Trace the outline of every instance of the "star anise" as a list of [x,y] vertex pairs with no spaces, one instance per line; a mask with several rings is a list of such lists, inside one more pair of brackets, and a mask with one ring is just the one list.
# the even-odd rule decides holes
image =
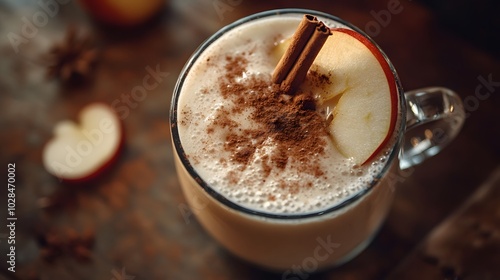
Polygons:
[[69,256],[81,261],[87,261],[91,259],[92,255],[92,248],[95,242],[95,231],[91,228],[86,228],[83,232],[79,233],[74,228],[62,228],[58,229],[50,229],[50,230],[38,233],[37,237],[40,248],[40,253],[43,259],[50,262],[54,261],[56,258]]
[[74,26],[70,26],[67,31],[64,41],[55,45],[50,49],[49,54],[52,63],[48,68],[48,76],[54,78],[58,78],[64,82],[74,82],[81,81],[88,77],[96,61],[97,55],[98,53],[96,48],[92,46],[92,38],[88,35],[78,37],[76,28]]

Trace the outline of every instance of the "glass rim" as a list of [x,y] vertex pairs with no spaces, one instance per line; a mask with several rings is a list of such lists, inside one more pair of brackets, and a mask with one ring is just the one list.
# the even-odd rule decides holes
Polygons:
[[[210,196],[222,204],[236,211],[258,217],[285,220],[301,219],[319,217],[328,214],[344,208],[354,203],[371,191],[387,173],[399,152],[402,139],[405,129],[405,119],[404,92],[395,68],[386,55],[376,43],[362,30],[350,23],[338,17],[319,11],[307,9],[289,8],[260,12],[244,17],[229,24],[223,27],[207,39],[196,49],[182,69],[177,80],[172,97],[170,112],[170,128],[174,151],[179,158],[183,166],[195,182]],[[189,71],[205,49],[227,32],[241,25],[258,19],[281,15],[288,15],[293,14],[299,15],[308,14],[337,22],[351,29],[365,37],[379,50],[389,66],[394,77],[399,100],[399,127],[395,128],[393,133],[400,132],[392,138],[394,142],[390,148],[386,163],[382,169],[364,189],[344,200],[332,206],[321,210],[304,213],[272,213],[249,208],[232,201],[211,187],[206,181],[202,179],[185,155],[178,130],[177,123],[177,107],[181,89]]]

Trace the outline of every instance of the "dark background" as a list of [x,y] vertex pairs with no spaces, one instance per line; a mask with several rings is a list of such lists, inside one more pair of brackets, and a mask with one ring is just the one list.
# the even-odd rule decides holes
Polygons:
[[[406,90],[430,86],[444,86],[455,90],[465,102],[467,118],[461,133],[453,143],[438,155],[410,171],[399,174],[400,181],[393,207],[383,227],[371,245],[354,260],[338,268],[311,274],[308,279],[440,279],[500,279],[499,269],[493,260],[500,259],[500,216],[498,191],[486,196],[489,211],[471,212],[472,226],[490,242],[478,252],[467,234],[434,242],[431,233],[461,213],[465,202],[487,179],[498,173],[500,154],[499,98],[500,86],[494,85],[479,98],[476,91],[482,79],[500,82],[499,5],[497,1],[421,1],[399,0],[402,11],[383,21],[377,20],[388,8],[389,0],[359,1],[214,1],[210,0],[168,1],[163,9],[147,23],[131,28],[116,28],[97,22],[75,2],[61,5],[61,9],[16,55],[7,36],[9,32],[20,33],[23,17],[32,17],[40,8],[35,1],[10,1],[0,2],[0,178],[7,178],[7,163],[16,163],[16,274],[6,270],[7,232],[5,226],[7,189],[0,186],[0,279],[155,279],[281,279],[282,274],[266,272],[233,257],[211,239],[188,212],[174,171],[169,131],[168,114],[172,91],[181,68],[200,43],[222,26],[249,14],[274,8],[295,7],[315,9],[341,17],[364,30],[368,24],[379,24],[380,30],[373,38],[387,54],[397,69]],[[126,134],[125,147],[114,166],[92,183],[77,186],[61,183],[43,169],[41,158],[43,146],[52,136],[52,127],[62,119],[75,119],[79,110],[89,103],[100,101],[110,104],[142,83],[148,66],[170,73],[166,78],[129,112],[123,122]],[[94,37],[100,56],[89,80],[82,84],[69,84],[46,78],[47,64],[44,57],[52,45],[62,41],[70,24]],[[229,8],[221,14],[213,7],[221,2]],[[425,244],[434,244],[434,255],[428,256]],[[500,187],[498,179],[488,184]]]

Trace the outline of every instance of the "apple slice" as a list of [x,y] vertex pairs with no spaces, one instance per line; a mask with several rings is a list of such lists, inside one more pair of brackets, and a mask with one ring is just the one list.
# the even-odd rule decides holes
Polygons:
[[114,110],[106,104],[98,103],[94,103],[83,108],[79,115],[80,125],[68,120],[59,122],[54,129],[54,137],[45,146],[43,152],[43,164],[47,171],[57,177],[64,181],[75,182],[80,182],[89,180],[94,178],[107,168],[116,159],[124,140],[122,125]]
[[122,0],[79,0],[79,2],[83,7],[87,11],[97,19],[102,22],[116,26],[130,27],[138,25],[143,23],[150,19],[159,13],[166,4],[166,0],[150,0],[144,1]]
[[356,164],[362,164],[367,162],[381,150],[390,138],[395,127],[398,113],[398,96],[395,79],[390,67],[383,55],[375,45],[363,36],[349,29],[338,28],[334,29],[316,58],[310,70],[327,77],[328,81],[322,83],[319,90],[320,100],[326,104],[328,100],[334,100],[338,98],[338,102],[333,109],[333,119],[329,126],[332,137],[340,152],[347,157],[352,158]]
[[288,48],[292,40],[292,39],[290,36],[289,38],[283,39],[276,43],[275,44],[271,51],[271,57],[275,59],[276,64],[277,64]]

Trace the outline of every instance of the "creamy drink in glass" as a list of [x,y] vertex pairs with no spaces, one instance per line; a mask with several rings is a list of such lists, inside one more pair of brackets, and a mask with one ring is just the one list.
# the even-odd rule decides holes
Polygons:
[[[390,207],[394,194],[395,174],[400,167],[407,168],[434,154],[447,144],[458,132],[464,119],[460,101],[453,92],[442,88],[430,88],[404,94],[392,64],[371,40],[359,29],[336,17],[316,11],[291,9],[284,9],[257,14],[238,21],[217,32],[198,49],[182,71],[175,89],[171,110],[171,129],[177,173],[188,204],[202,226],[221,244],[236,256],[263,267],[290,272],[292,267],[299,267],[308,272],[348,261],[367,246],[382,223]],[[365,162],[357,163],[340,151],[328,128],[337,100],[321,102],[320,91],[325,89],[322,75],[317,75],[312,65],[301,89],[294,95],[283,94],[270,78],[280,58],[276,53],[280,43],[293,35],[305,13],[315,16],[331,28],[345,28],[362,37],[381,53],[380,58],[389,71],[389,85],[395,93],[392,100],[393,128],[378,151]],[[434,141],[428,130],[431,118],[448,136],[445,141]],[[430,100],[440,111],[430,117],[420,104],[422,100]],[[405,133],[411,126],[414,145],[401,149]]]

